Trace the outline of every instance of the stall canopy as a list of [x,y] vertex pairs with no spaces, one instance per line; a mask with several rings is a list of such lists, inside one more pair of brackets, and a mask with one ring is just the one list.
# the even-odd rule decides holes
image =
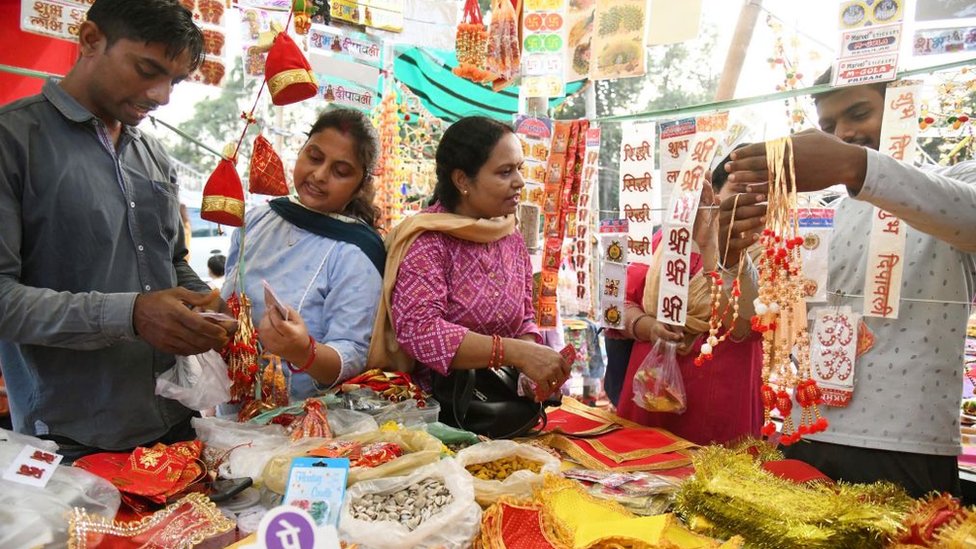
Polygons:
[[[456,76],[451,71],[458,63],[454,51],[431,50],[414,47],[398,48],[394,69],[394,76],[421,100],[422,104],[435,116],[450,123],[464,116],[481,115],[504,121],[511,121],[514,114],[518,113],[519,91],[518,86],[511,86],[495,93],[490,88]],[[563,96],[549,99],[550,107],[558,106],[569,96],[578,92],[583,86],[582,82],[568,83]]]

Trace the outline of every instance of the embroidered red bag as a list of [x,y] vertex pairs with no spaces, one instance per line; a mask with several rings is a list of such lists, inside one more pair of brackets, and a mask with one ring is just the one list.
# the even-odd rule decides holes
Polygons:
[[289,194],[282,161],[268,140],[259,134],[255,139],[252,151],[249,172],[249,192],[273,196],[281,196]]

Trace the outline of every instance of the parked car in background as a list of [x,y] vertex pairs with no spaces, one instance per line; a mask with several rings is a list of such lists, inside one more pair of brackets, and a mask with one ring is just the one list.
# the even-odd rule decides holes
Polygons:
[[219,254],[227,256],[230,248],[231,238],[234,228],[219,225],[201,218],[200,213],[200,206],[202,199],[201,193],[181,192],[181,202],[186,208],[190,223],[189,264],[204,282],[209,282],[211,278],[207,266],[207,262],[212,255]]

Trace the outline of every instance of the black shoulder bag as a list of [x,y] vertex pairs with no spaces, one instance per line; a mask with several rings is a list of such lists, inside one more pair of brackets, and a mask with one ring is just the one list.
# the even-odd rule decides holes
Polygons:
[[446,376],[433,373],[433,395],[441,407],[439,419],[443,423],[495,439],[513,438],[525,435],[541,424],[540,428],[544,427],[546,420],[544,404],[518,396],[517,387],[519,373],[515,368],[506,366],[494,369],[453,370]]

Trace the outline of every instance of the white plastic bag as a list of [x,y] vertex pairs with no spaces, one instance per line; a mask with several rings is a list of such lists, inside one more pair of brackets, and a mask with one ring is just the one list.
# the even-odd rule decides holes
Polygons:
[[[469,547],[480,531],[481,509],[474,500],[472,477],[453,459],[445,459],[415,470],[409,476],[393,477],[359,482],[348,489],[343,505],[339,527],[340,539],[347,543],[357,543],[364,549],[402,549],[442,547],[448,549]],[[399,523],[390,521],[369,522],[354,518],[351,513],[351,505],[366,494],[389,494],[416,484],[427,478],[437,478],[443,481],[453,497],[453,501],[412,530]]]
[[[117,488],[108,481],[80,468],[59,465],[44,489],[24,485],[0,479],[0,547],[67,547],[67,522],[65,515],[74,507],[83,508],[91,514],[114,519],[122,498]],[[13,433],[0,429],[0,470],[6,469],[26,445],[50,451],[56,451],[51,442]]]
[[455,459],[462,468],[472,464],[485,463],[512,456],[516,456],[542,464],[539,474],[526,469],[517,471],[503,480],[486,480],[473,477],[476,501],[483,506],[491,505],[503,496],[528,497],[532,495],[533,489],[541,484],[545,473],[558,474],[560,470],[560,461],[549,453],[539,448],[509,440],[496,440],[479,443],[459,451]]
[[210,350],[205,353],[189,356],[177,356],[175,365],[157,378],[156,383],[155,394],[174,400],[193,410],[204,410],[224,403],[230,400],[230,390],[232,383],[227,372],[227,365],[216,351]]

